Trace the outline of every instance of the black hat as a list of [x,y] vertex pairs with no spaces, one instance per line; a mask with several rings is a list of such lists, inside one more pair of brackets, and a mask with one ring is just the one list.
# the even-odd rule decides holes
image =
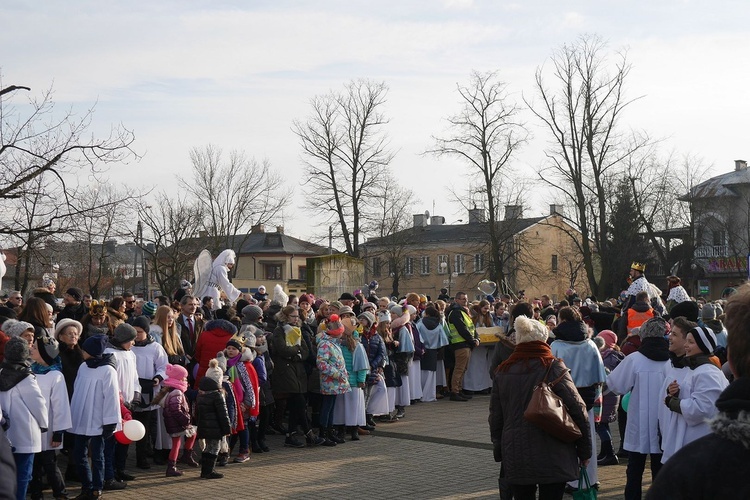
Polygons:
[[697,322],[698,320],[700,310],[697,302],[693,301],[683,301],[673,306],[669,313],[670,320],[681,316],[692,322]]
[[343,300],[349,300],[353,301],[356,300],[356,297],[352,294],[348,292],[343,292],[345,293],[342,293],[338,300],[340,301]]
[[90,355],[95,358],[101,357],[104,351],[107,344],[108,340],[106,335],[95,335],[88,338],[83,342],[82,346],[82,350]]
[[133,327],[139,327],[147,333],[149,332],[151,323],[148,317],[141,315],[143,316],[138,316],[133,319],[132,323]]
[[55,364],[55,360],[59,354],[59,346],[58,341],[51,337],[44,335],[46,336],[39,337],[36,341],[37,345],[37,349],[41,357],[48,366]]
[[81,289],[76,287],[72,287],[68,289],[67,288],[66,294],[69,295],[74,298],[77,302],[81,301],[83,297],[83,293]]
[[692,334],[698,347],[706,354],[712,354],[716,348],[717,344],[717,340],[715,334],[710,328],[698,326],[699,327],[692,328],[688,333]]

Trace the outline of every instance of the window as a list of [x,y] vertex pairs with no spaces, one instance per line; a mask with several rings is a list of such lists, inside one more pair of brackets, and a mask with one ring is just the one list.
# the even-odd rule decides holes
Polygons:
[[375,277],[380,277],[381,275],[381,261],[380,257],[373,257],[371,262],[372,270],[372,275]]
[[551,254],[551,271],[556,273],[557,271],[558,273],[558,256],[553,254],[552,256]]
[[712,230],[712,235],[713,245],[715,246],[726,245],[726,235],[725,230],[717,229]]
[[298,279],[304,281],[306,281],[307,277],[307,271],[306,266],[299,266],[298,269]]
[[420,268],[420,273],[424,275],[425,274],[429,274],[430,272],[430,257],[428,256],[423,256],[421,257]]
[[395,276],[397,267],[395,259],[391,258],[389,258],[388,263],[388,272],[391,277]]
[[483,254],[475,254],[474,257],[474,272],[476,273],[480,273],[485,271],[485,255]]
[[265,264],[265,280],[282,280],[282,264]]
[[448,271],[448,255],[439,255],[438,258],[438,274],[446,274]]
[[406,275],[410,275],[414,274],[413,272],[414,262],[414,258],[410,257],[406,257],[405,260],[405,273]]
[[455,273],[462,274],[466,272],[465,269],[465,256],[462,254],[457,254],[455,255],[453,272]]

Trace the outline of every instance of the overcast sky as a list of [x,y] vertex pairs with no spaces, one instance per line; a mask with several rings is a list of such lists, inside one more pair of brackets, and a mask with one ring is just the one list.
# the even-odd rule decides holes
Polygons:
[[[4,0],[0,5],[0,68],[3,84],[29,85],[35,94],[53,85],[58,108],[84,111],[96,102],[95,129],[108,132],[111,123],[121,123],[136,133],[136,149],[145,156],[139,162],[109,172],[112,181],[169,188],[190,169],[189,149],[212,143],[227,150],[240,149],[259,159],[267,158],[294,191],[294,201],[282,218],[288,234],[306,238],[325,233],[310,216],[309,206],[316,201],[303,195],[300,147],[291,129],[293,120],[308,116],[310,98],[360,77],[385,81],[390,88],[385,112],[391,121],[386,130],[397,153],[391,168],[413,188],[421,201],[413,211],[434,210],[450,223],[466,217],[449,200],[445,185],[466,185],[458,163],[420,155],[445,128],[444,118],[458,111],[456,84],[467,82],[471,71],[497,70],[516,98],[533,96],[532,82],[535,69],[546,62],[554,50],[588,32],[606,39],[612,52],[626,47],[633,68],[627,90],[630,97],[644,96],[625,114],[624,123],[664,139],[663,149],[702,157],[716,174],[731,170],[735,159],[748,159],[748,92],[750,3],[743,1],[540,1],[520,2],[456,0],[432,1],[139,1],[74,0],[42,2]],[[530,174],[543,162],[542,150],[548,137],[531,116],[525,118],[535,138],[519,156],[516,167]],[[549,198],[541,193],[532,195],[526,216],[546,214]]]

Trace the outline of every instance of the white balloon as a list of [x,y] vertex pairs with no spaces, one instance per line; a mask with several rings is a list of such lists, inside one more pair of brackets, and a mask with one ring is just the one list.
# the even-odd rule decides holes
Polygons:
[[145,436],[145,428],[141,422],[137,420],[129,420],[123,424],[123,431],[126,437],[132,441],[138,441]]
[[490,295],[494,294],[497,288],[497,284],[495,282],[485,279],[478,283],[477,289],[481,292],[486,295]]

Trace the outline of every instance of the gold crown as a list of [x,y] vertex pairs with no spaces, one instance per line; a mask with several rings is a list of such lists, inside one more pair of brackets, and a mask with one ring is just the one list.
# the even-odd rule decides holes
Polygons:
[[641,272],[645,272],[646,266],[646,264],[634,261],[631,265],[631,269],[633,269]]

